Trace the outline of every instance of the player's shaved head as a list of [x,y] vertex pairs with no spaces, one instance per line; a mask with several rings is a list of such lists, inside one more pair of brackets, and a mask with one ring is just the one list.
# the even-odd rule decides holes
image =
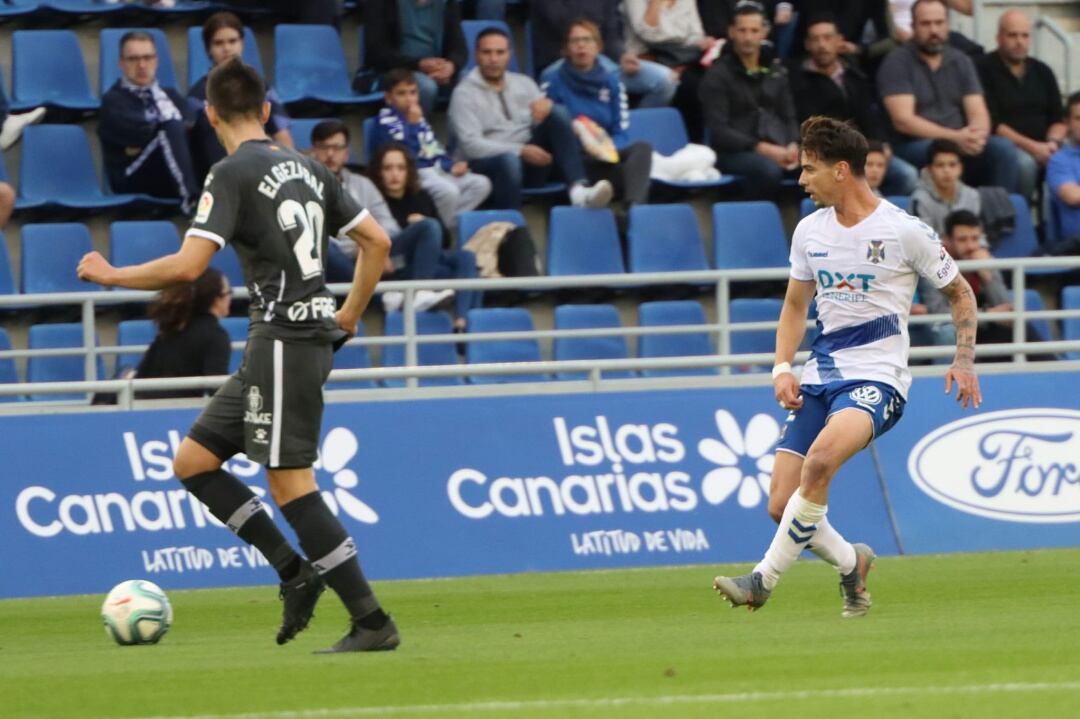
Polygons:
[[261,120],[264,104],[266,100],[266,87],[261,77],[252,67],[244,64],[240,58],[234,57],[213,68],[209,74],[206,91],[208,104],[213,107],[220,119],[227,123],[243,118]]
[[839,162],[845,162],[849,166],[851,174],[857,177],[863,177],[868,146],[866,138],[848,122],[825,116],[813,116],[803,122],[800,129],[803,152],[813,156],[818,160],[833,165]]

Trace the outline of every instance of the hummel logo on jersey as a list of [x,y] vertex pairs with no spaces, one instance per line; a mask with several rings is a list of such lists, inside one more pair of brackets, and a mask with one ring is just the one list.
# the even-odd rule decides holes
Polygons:
[[809,257],[818,258],[825,258],[829,255],[828,251],[809,251],[808,254]]

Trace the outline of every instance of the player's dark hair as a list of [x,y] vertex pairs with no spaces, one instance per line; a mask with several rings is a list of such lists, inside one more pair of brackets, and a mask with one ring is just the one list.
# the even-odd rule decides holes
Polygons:
[[382,76],[380,83],[380,88],[385,92],[391,92],[396,86],[404,84],[409,85],[418,85],[417,81],[412,71],[405,68],[398,67],[390,70]]
[[941,5],[946,9],[946,13],[948,13],[948,5],[946,0],[916,0],[911,7],[911,17],[914,22],[917,11],[920,6],[931,4],[937,4]]
[[170,335],[184,330],[195,316],[208,313],[215,300],[224,293],[224,275],[217,269],[210,267],[193,282],[174,285],[161,291],[148,307],[147,312],[148,316],[157,323],[160,335]]
[[475,47],[479,47],[481,41],[485,38],[494,35],[500,36],[506,39],[508,44],[511,44],[511,39],[509,34],[501,28],[493,26],[489,26],[480,32],[477,36],[475,42]]
[[932,141],[928,149],[927,160],[928,164],[932,164],[938,154],[954,154],[963,164],[963,156],[961,148],[956,142],[946,139],[940,138]]
[[124,49],[127,43],[135,41],[148,41],[155,45],[156,51],[156,44],[153,37],[145,31],[133,30],[125,33],[121,36],[118,49],[120,58],[123,58]]
[[847,163],[853,175],[860,178],[864,175],[866,155],[868,150],[866,138],[849,122],[825,116],[812,116],[803,122],[800,128],[800,133],[802,140],[802,150],[827,163],[834,164],[842,161]]
[[945,236],[951,236],[955,228],[959,226],[968,227],[977,227],[981,228],[981,222],[977,215],[969,210],[963,209],[953,211],[947,215],[944,225]]
[[1072,108],[1077,105],[1080,105],[1080,91],[1072,93],[1067,99],[1066,102],[1066,113],[1071,112]]
[[228,122],[242,118],[260,118],[266,95],[265,83],[255,70],[242,62],[240,58],[234,57],[217,66],[210,71],[206,88],[207,102],[212,106],[223,121]]
[[348,145],[350,138],[350,133],[345,123],[340,120],[334,119],[321,121],[311,129],[311,142],[314,144],[323,142],[338,134],[343,134]]
[[382,169],[384,161],[387,155],[393,152],[400,152],[404,158],[406,165],[406,174],[405,194],[410,196],[418,193],[421,188],[416,164],[414,159],[406,146],[395,142],[382,145],[375,151],[369,170],[373,182],[384,196],[388,196],[382,175]]
[[884,142],[880,140],[868,139],[867,142],[867,153],[878,153],[885,154],[885,147]]
[[202,28],[202,38],[206,52],[209,53],[210,48],[214,37],[218,31],[228,28],[236,30],[240,35],[242,41],[244,36],[244,28],[241,19],[234,13],[227,11],[220,11],[212,14],[205,22]]
[[763,21],[767,22],[766,12],[763,4],[754,0],[740,0],[735,6],[730,25],[734,25],[738,17],[752,15],[760,15]]

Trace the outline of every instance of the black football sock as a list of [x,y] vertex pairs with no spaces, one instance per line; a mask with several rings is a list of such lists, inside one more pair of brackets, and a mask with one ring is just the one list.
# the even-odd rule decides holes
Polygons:
[[282,513],[295,531],[302,549],[316,569],[327,583],[339,596],[353,619],[360,620],[380,610],[380,605],[365,577],[358,561],[355,543],[317,491],[300,497],[281,506]]
[[223,469],[202,473],[181,481],[184,486],[208,508],[213,515],[244,541],[258,549],[278,573],[282,581],[287,581],[298,575],[300,568],[300,558],[265,510],[262,503],[249,487]]

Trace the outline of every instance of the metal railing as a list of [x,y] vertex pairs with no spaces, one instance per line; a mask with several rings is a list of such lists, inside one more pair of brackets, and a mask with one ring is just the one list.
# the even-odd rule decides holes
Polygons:
[[[341,390],[353,398],[358,391],[366,398],[415,396],[421,378],[560,373],[586,373],[588,379],[546,383],[543,391],[568,391],[647,388],[663,385],[691,385],[756,384],[771,380],[768,373],[731,375],[731,367],[771,366],[773,353],[731,354],[732,332],[775,330],[776,321],[730,322],[732,284],[767,281],[785,282],[790,274],[787,268],[689,272],[460,280],[432,280],[380,283],[377,292],[403,291],[403,335],[353,338],[349,344],[375,346],[404,345],[404,366],[332,371],[329,381],[404,380],[404,390],[387,389]],[[717,322],[702,325],[640,326],[588,329],[422,335],[416,333],[415,292],[427,289],[484,290],[565,290],[579,288],[633,288],[676,285],[711,286],[716,303]],[[95,346],[98,307],[148,302],[155,293],[131,291],[101,292],[0,296],[0,310],[11,307],[80,305],[84,340],[81,347],[0,351],[0,359],[83,355],[87,380],[76,382],[43,382],[0,385],[0,396],[116,392],[121,407],[131,408],[137,391],[217,388],[225,377],[95,380],[98,356],[140,352],[146,345]],[[668,335],[709,332],[715,339],[716,354],[681,357],[417,366],[418,349],[421,344],[482,342],[502,340]],[[1012,273],[1013,311],[981,314],[979,318],[1013,322],[1012,343],[978,346],[978,355],[1011,356],[1015,367],[1029,369],[1067,363],[1027,363],[1025,353],[1080,352],[1080,340],[1028,342],[1026,326],[1027,321],[1080,318],[1080,310],[1028,310],[1024,298],[1029,270],[1080,270],[1080,257],[1002,259],[960,262],[963,270],[993,269]],[[602,373],[621,370],[676,370],[708,367],[720,368],[717,377],[609,379]],[[449,395],[537,391],[537,382],[527,386],[466,385],[456,388],[426,388],[422,394]],[[954,353],[951,346],[912,347],[912,359],[948,358]],[[0,404],[0,413],[32,411],[31,407],[46,408],[47,402]],[[950,315],[919,315],[910,317],[911,325],[951,321]],[[330,285],[331,291],[340,296],[348,292],[348,284]],[[246,299],[246,289],[236,288],[235,296]],[[808,354],[803,352],[797,358],[803,362]]]

